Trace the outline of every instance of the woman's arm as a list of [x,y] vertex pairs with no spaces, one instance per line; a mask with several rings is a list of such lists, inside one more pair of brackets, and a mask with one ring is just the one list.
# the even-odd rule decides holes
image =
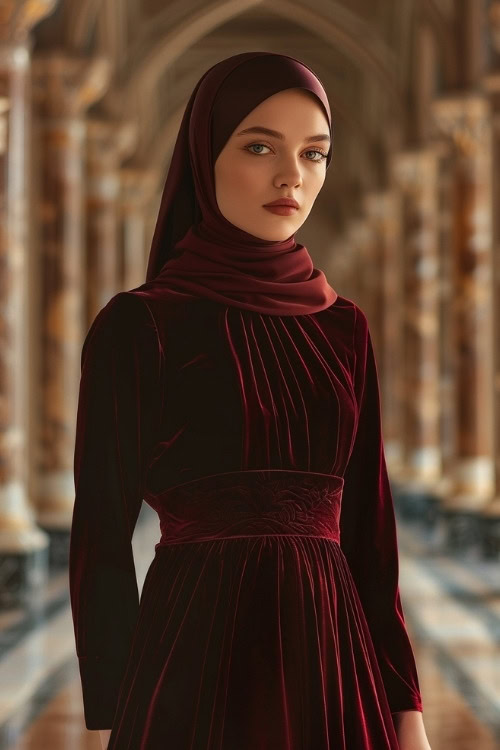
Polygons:
[[132,545],[132,537],[143,499],[144,485],[150,454],[155,444],[162,407],[163,390],[160,386],[164,366],[155,324],[148,306],[135,295],[124,292],[117,295],[98,313],[87,335],[82,351],[82,366],[77,418],[74,461],[75,497],[70,543],[69,577],[71,602],[87,729],[100,730],[112,727],[122,680],[125,672],[139,610],[139,597]]
[[418,711],[402,711],[393,714],[393,719],[399,744],[400,750],[431,750],[424,726],[422,713]]
[[414,655],[407,630],[399,590],[399,566],[396,521],[384,451],[377,366],[367,319],[363,311],[357,305],[353,344],[356,357],[354,377],[354,387],[358,409],[358,420],[355,438],[345,471],[340,521],[341,533],[340,544],[346,558],[359,595],[370,631],[391,712],[422,712],[423,707]]
[[111,733],[112,730],[99,730],[100,737],[102,748],[102,750],[107,750],[108,745]]

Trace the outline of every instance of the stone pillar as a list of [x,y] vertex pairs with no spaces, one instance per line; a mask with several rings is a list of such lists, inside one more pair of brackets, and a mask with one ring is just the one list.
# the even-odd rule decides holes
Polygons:
[[458,352],[455,344],[454,305],[455,294],[454,219],[454,158],[453,151],[449,143],[443,142],[443,147],[439,161],[438,184],[438,202],[439,206],[438,219],[439,286],[440,374],[440,431],[441,477],[435,488],[436,499],[452,487],[456,455],[457,417],[458,392],[457,388]]
[[89,119],[87,123],[87,161],[88,179],[87,202],[87,252],[86,257],[87,295],[86,319],[88,328],[97,314],[115,294],[122,290],[123,263],[120,254],[119,221],[120,209],[120,171],[121,161],[132,153],[137,141],[137,129],[134,123],[119,123],[101,119]]
[[135,168],[122,168],[120,172],[121,194],[120,199],[122,236],[123,270],[120,280],[120,286],[124,289],[130,289],[140,285],[145,282],[147,266],[146,243],[146,211],[156,180],[152,172]]
[[394,159],[393,166],[394,178],[401,188],[402,208],[402,330],[401,374],[404,390],[404,399],[401,425],[404,444],[404,464],[397,477],[404,485],[405,493],[422,494],[434,488],[441,475],[439,390],[440,376],[439,282],[440,272],[439,260],[438,187],[439,149],[428,147],[413,151],[400,152]]
[[348,238],[341,232],[333,234],[325,250],[324,260],[321,266],[329,282],[337,293],[348,298],[354,299],[357,293],[354,286],[356,273],[355,262]]
[[375,235],[372,226],[365,215],[355,215],[348,220],[346,231],[346,235],[351,246],[350,252],[354,253],[352,269],[355,274],[356,301],[366,314],[374,342],[374,347],[379,348],[379,330],[377,326],[378,315],[377,307],[380,284],[380,266],[374,254]]
[[500,62],[500,0],[490,0],[490,4],[488,10],[489,32],[490,38],[490,47],[491,57],[493,62],[491,66],[496,72],[495,77],[499,76]]
[[495,447],[494,451],[495,461],[495,500],[484,508],[484,537],[485,551],[488,556],[500,557],[500,212],[498,208],[500,204],[500,0],[490,3],[489,11],[491,55],[491,71],[483,78],[483,85],[489,96],[492,116],[492,155],[491,160],[492,170],[493,240],[494,284],[494,305],[493,309],[494,331],[494,401]]
[[450,541],[461,546],[474,541],[477,517],[492,503],[495,494],[493,365],[494,361],[493,314],[492,205],[492,151],[490,103],[484,95],[473,93],[440,98],[432,104],[438,128],[450,139],[453,150],[453,227],[452,240],[454,281],[452,315],[456,357],[456,424],[457,428],[455,466],[451,486],[443,498],[443,510],[449,520]]
[[161,192],[164,186],[164,179],[162,174],[162,178],[160,181],[157,176],[151,197],[147,204],[145,212],[145,247],[144,268],[147,268],[150,250],[153,237],[159,213],[161,201]]
[[497,87],[494,97],[493,136],[494,142],[492,162],[492,170],[494,178],[493,193],[493,206],[497,209],[493,211],[494,223],[494,323],[494,412],[495,434],[495,500],[484,508],[484,515],[488,520],[485,526],[485,550],[488,555],[500,557],[500,212],[498,208],[500,204],[500,73],[497,78]]
[[1,285],[0,308],[2,339],[0,354],[0,440],[0,581],[0,604],[7,606],[20,603],[47,576],[48,536],[35,526],[34,514],[28,499],[29,475],[29,411],[28,406],[30,361],[29,338],[29,248],[31,164],[30,144],[31,124],[30,108],[31,28],[54,8],[54,2],[47,0],[34,3],[23,0],[13,1],[2,7],[0,15],[0,233]]
[[365,211],[374,231],[376,250],[370,267],[380,266],[377,294],[378,298],[378,315],[377,326],[380,332],[380,346],[376,356],[380,372],[381,407],[383,412],[384,444],[386,458],[391,471],[391,477],[397,471],[401,463],[401,434],[400,415],[401,411],[399,391],[401,383],[399,376],[400,368],[393,365],[401,360],[400,331],[400,312],[402,308],[401,291],[401,272],[402,258],[400,237],[399,198],[396,190],[389,188],[382,191],[368,192],[365,197]]
[[51,53],[34,59],[34,89],[37,108],[37,146],[40,172],[38,201],[39,285],[38,320],[40,344],[39,358],[40,364],[39,382],[37,460],[35,465],[38,521],[51,536],[51,561],[66,565],[74,495],[73,462],[75,421],[80,377],[80,353],[86,322],[84,318],[85,280],[83,272],[85,175],[85,111],[104,93],[109,81],[109,65],[102,59],[91,60],[68,57],[59,53]]

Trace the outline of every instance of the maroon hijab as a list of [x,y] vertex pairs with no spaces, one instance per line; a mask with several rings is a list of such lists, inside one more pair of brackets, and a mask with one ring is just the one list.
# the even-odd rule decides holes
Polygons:
[[[326,115],[332,137],[331,113],[326,92],[316,75],[304,64],[289,56],[266,52],[247,52],[222,60],[207,71],[196,85],[186,107],[176,142],[162,197],[147,268],[147,281],[164,286],[177,297],[204,297],[249,310],[276,315],[308,314],[325,309],[335,302],[337,295],[321,270],[315,268],[306,247],[295,242],[294,235],[283,241],[268,241],[243,231],[227,220],[218,209],[215,191],[214,164],[228,139],[240,122],[263,100],[282,90],[299,87],[315,94]],[[331,147],[326,163],[327,169],[331,159]]]

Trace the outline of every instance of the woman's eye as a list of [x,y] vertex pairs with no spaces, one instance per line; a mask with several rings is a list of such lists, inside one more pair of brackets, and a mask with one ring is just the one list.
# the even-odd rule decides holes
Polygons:
[[319,150],[315,149],[311,150],[308,150],[308,151],[304,153],[312,153],[317,154],[322,158],[315,159],[311,159],[311,161],[321,161],[326,158],[327,155],[323,152]]
[[[252,144],[247,147],[248,149],[257,147],[257,148],[261,147],[266,148],[270,148],[263,144]],[[261,152],[250,152],[253,153],[263,153]]]
[[[305,152],[307,154],[313,153],[314,154],[318,154],[320,158],[310,159],[309,158],[306,160],[321,162],[322,160],[327,158],[327,154],[322,151],[318,149],[310,149]],[[258,143],[254,143],[256,144],[251,144],[245,147],[247,149],[261,148],[265,148],[269,149],[269,147],[264,144]],[[250,153],[257,155],[264,153],[261,151],[251,151]]]

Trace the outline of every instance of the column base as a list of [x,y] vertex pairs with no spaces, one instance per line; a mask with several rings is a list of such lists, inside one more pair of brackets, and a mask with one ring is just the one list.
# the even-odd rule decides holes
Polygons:
[[2,579],[0,589],[0,607],[4,609],[33,604],[33,599],[47,582],[49,577],[49,546],[21,551],[0,551],[0,568],[2,572]]
[[482,531],[479,510],[475,509],[468,510],[463,508],[453,508],[441,506],[439,510],[440,521],[443,528],[443,551],[457,555],[472,554],[482,557],[483,547]]
[[59,570],[67,567],[69,563],[69,548],[71,528],[46,526],[38,520],[38,526],[48,535],[50,540],[49,547],[49,564],[51,570]]
[[433,528],[436,524],[439,512],[440,501],[438,497],[434,495],[424,486],[399,484],[391,482],[391,487],[394,498],[395,508],[398,514],[405,520],[422,522],[426,527]]
[[500,507],[498,503],[488,503],[482,507],[467,508],[453,502],[452,497],[445,498],[422,488],[408,487],[390,483],[393,491],[395,509],[398,516],[408,522],[417,522],[424,525],[429,535],[429,546],[434,552],[460,556],[473,556],[481,559],[500,560]]
[[500,560],[500,508],[497,500],[489,505],[481,512],[479,520],[480,521],[483,550],[483,556],[487,559],[491,559]]

